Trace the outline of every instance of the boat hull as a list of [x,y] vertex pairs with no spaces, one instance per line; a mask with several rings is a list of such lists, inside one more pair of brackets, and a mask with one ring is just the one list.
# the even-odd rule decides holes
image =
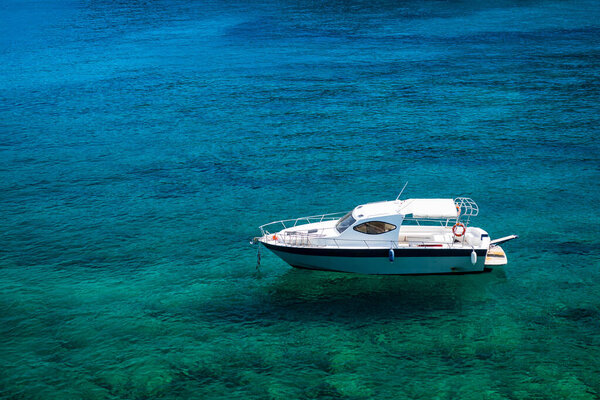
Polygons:
[[473,265],[471,256],[473,250],[469,249],[429,248],[414,248],[394,249],[394,261],[389,260],[389,249],[354,249],[332,248],[310,248],[283,246],[267,243],[262,244],[291,266],[298,268],[317,270],[382,275],[413,275],[436,274],[459,274],[483,272],[485,268],[485,261],[487,249],[476,249],[477,259]]

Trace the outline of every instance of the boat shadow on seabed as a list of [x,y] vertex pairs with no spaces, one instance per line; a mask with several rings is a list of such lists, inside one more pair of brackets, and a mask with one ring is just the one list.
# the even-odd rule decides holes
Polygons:
[[443,311],[460,311],[464,304],[484,302],[489,299],[489,286],[496,282],[505,280],[506,276],[503,269],[497,267],[488,273],[454,276],[443,275],[437,276],[381,276],[334,273],[291,269],[276,279],[275,283],[264,286],[266,291],[259,301],[262,307],[270,309],[274,316],[281,314],[303,320],[313,320],[324,319],[331,320],[384,318],[388,316],[396,318],[413,318],[420,313]]

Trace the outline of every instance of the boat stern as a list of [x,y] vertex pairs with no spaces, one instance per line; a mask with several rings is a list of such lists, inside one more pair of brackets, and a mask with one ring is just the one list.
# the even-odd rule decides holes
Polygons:
[[485,266],[501,266],[507,264],[507,257],[505,252],[500,246],[496,245],[490,247],[487,253],[485,261]]

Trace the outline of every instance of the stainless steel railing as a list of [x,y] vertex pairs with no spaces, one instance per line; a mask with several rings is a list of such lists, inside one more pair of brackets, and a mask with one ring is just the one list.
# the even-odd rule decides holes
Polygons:
[[281,231],[281,230],[295,227],[312,223],[317,223],[326,221],[337,220],[341,218],[341,217],[348,212],[335,212],[337,213],[321,214],[322,215],[307,216],[298,218],[275,221],[262,225],[259,228],[263,236],[266,235]]

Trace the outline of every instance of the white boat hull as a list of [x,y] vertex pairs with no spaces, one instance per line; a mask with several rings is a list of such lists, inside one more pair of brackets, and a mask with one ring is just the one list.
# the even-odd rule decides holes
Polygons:
[[394,261],[389,260],[389,249],[349,249],[294,247],[262,242],[265,246],[287,263],[296,268],[365,274],[390,275],[456,274],[484,272],[487,249],[475,249],[477,256],[474,264],[472,257],[472,249],[459,248],[455,249],[443,248],[407,248],[394,250]]

